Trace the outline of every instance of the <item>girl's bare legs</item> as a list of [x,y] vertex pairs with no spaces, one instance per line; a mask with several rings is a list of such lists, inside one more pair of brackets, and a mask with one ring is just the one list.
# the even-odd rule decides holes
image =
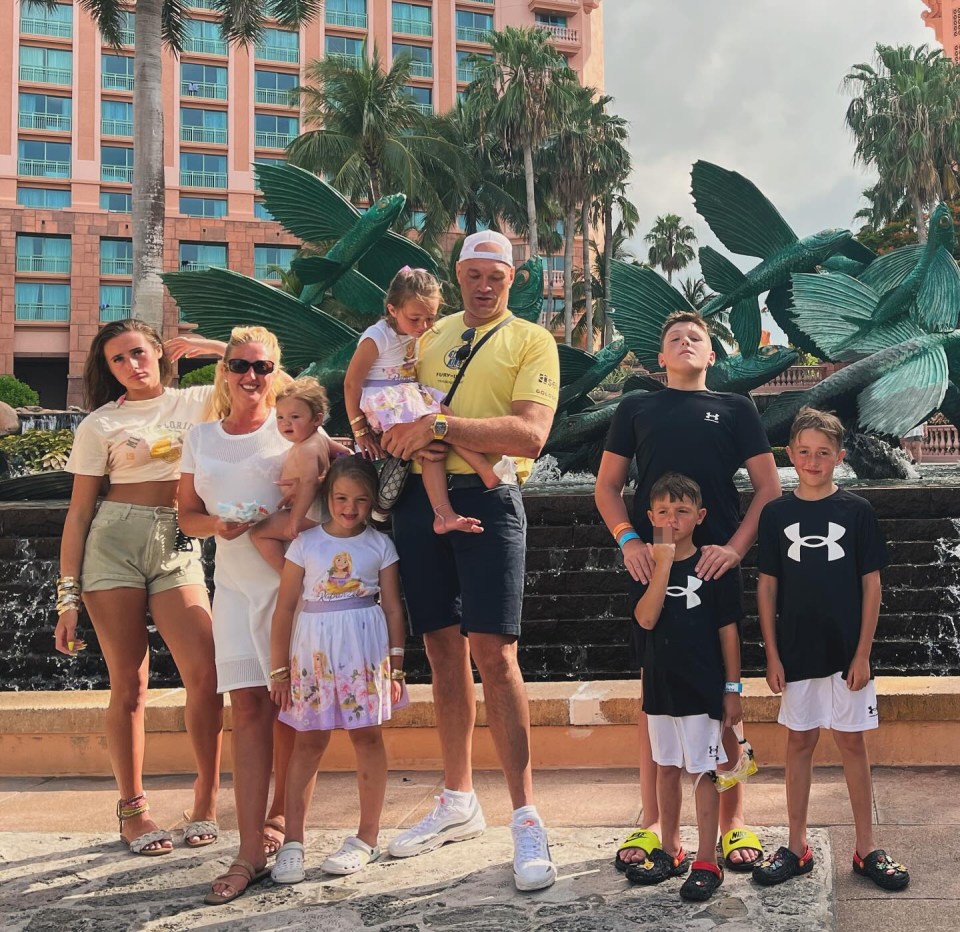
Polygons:
[[378,843],[381,816],[384,803],[388,769],[386,752],[380,726],[372,726],[348,731],[355,752],[357,765],[357,777],[360,805],[360,819],[357,837],[371,847],[376,847]]
[[197,777],[194,788],[195,797],[191,816],[192,820],[216,820],[216,798],[219,787],[223,710],[222,696],[218,694],[211,620],[208,597],[204,586],[194,585],[165,590],[149,597],[150,612],[158,631],[170,650],[186,690],[185,721],[197,763]]
[[[146,622],[147,595],[145,590],[133,587],[83,592],[83,601],[90,615],[108,669],[110,694],[105,723],[109,755],[121,799],[130,800],[143,794],[144,713],[147,690],[149,662]],[[159,828],[147,812],[123,821],[123,838],[128,841]],[[144,851],[173,847],[171,842],[156,842],[145,846]]]
[[469,533],[481,533],[483,529],[478,519],[458,515],[451,506],[448,493],[444,461],[432,462],[424,461],[422,465],[422,478],[425,491],[435,514],[434,525],[435,533],[441,534],[453,531],[461,531]]
[[286,840],[303,843],[305,835],[305,819],[314,790],[319,766],[330,740],[330,731],[296,731],[292,753],[289,759],[286,782]]
[[[279,511],[270,515],[255,525],[249,532],[251,540],[262,557],[278,574],[282,573],[286,550],[291,540],[286,536],[286,527],[289,520],[289,511]],[[316,526],[317,522],[304,518],[298,525],[298,534]]]

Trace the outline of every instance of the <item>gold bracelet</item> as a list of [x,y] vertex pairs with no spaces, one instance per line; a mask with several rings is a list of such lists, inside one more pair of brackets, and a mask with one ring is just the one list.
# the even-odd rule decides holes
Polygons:
[[290,666],[283,666],[270,671],[269,676],[271,680],[281,680],[288,679],[290,674]]
[[354,432],[354,438],[359,439],[371,433],[370,427],[366,427],[362,429]]
[[401,669],[392,669],[390,673],[390,679],[393,681],[405,681],[405,671]]
[[356,417],[349,420],[349,423],[351,426],[361,421],[366,421],[366,415],[361,414]]

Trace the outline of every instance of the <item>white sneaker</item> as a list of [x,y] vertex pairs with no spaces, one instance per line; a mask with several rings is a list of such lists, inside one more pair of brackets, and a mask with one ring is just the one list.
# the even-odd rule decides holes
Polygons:
[[482,834],[486,825],[479,803],[474,796],[472,806],[466,810],[451,807],[442,796],[437,796],[435,808],[416,824],[403,832],[390,841],[388,847],[389,854],[397,859],[418,855],[435,849],[446,843],[466,840]]
[[514,864],[514,878],[516,888],[520,891],[534,891],[552,886],[556,880],[557,872],[550,855],[547,834],[545,827],[531,819],[526,819],[519,823],[512,823],[511,828],[515,847]]

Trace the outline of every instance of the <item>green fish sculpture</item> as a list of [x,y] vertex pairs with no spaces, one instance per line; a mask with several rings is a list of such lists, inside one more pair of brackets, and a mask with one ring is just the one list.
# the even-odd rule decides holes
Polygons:
[[831,229],[800,239],[776,209],[751,181],[740,174],[701,160],[694,164],[691,174],[692,193],[697,210],[723,245],[733,253],[761,258],[762,262],[745,274],[717,251],[707,246],[700,248],[699,257],[704,279],[718,295],[700,310],[704,317],[731,308],[730,319],[731,328],[744,355],[752,355],[760,344],[761,324],[758,297],[773,288],[788,284],[793,272],[809,272],[837,254],[856,261],[870,263],[873,253],[855,241],[850,230]]
[[[614,260],[611,267],[611,304],[615,311],[615,325],[640,363],[650,370],[659,369],[660,333],[666,318],[675,311],[696,311],[681,293],[651,269]],[[743,354],[728,355],[719,340],[712,340],[717,359],[707,373],[707,387],[712,391],[746,393],[768,382],[797,362],[799,355],[795,350],[777,346],[761,346],[748,356]]]
[[816,335],[816,340],[830,360],[847,360],[859,358],[885,346],[928,333],[949,332],[957,326],[960,309],[960,269],[952,254],[955,239],[952,211],[942,202],[931,214],[927,244],[902,247],[880,257],[865,269],[859,280],[837,273],[815,274],[796,274],[792,276],[793,306],[789,313],[798,327]]

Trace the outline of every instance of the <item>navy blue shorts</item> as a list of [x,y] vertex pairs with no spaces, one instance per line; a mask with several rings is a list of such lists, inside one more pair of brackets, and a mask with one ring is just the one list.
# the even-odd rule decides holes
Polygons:
[[504,483],[488,491],[477,476],[451,477],[453,486],[449,493],[453,508],[461,515],[479,518],[485,531],[481,534],[455,532],[439,535],[433,532],[434,515],[419,475],[411,475],[392,513],[395,544],[400,556],[400,573],[411,632],[416,636],[459,624],[461,633],[494,633],[519,637],[524,583],[527,523],[519,486]]

